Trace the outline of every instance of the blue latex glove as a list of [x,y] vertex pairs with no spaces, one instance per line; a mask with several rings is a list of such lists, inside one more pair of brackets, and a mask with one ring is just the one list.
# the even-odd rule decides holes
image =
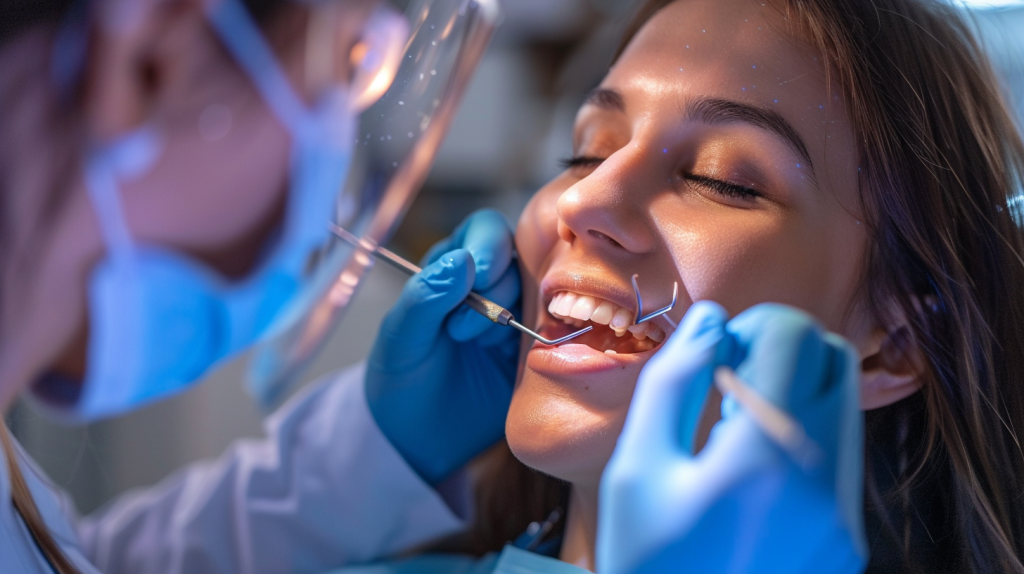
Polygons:
[[[807,314],[781,305],[758,305],[728,322],[725,310],[712,302],[695,303],[678,329],[641,372],[622,435],[602,477],[597,552],[598,573],[607,574],[634,572],[767,573],[852,573],[864,571],[867,554],[862,525],[863,453],[862,415],[859,409],[859,360],[850,345],[837,336],[826,332]],[[696,427],[716,366],[732,366],[751,389],[798,420],[823,453],[811,468],[802,468],[760,430],[741,405],[727,395],[722,404],[723,419],[717,423],[704,449],[696,456],[691,454]]]
[[521,291],[518,269],[513,260],[513,236],[505,219],[495,211],[485,210],[470,215],[451,237],[434,246],[425,258],[429,264],[407,282],[397,303],[384,319],[368,361],[365,383],[369,407],[381,430],[403,457],[428,483],[436,484],[503,436],[506,415],[511,397],[519,349],[518,332],[493,323],[461,304],[471,289],[515,312]]

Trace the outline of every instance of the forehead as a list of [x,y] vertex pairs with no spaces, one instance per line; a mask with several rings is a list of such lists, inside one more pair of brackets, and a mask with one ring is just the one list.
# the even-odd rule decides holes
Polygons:
[[[693,96],[706,96],[739,101],[776,111],[788,121],[806,143],[816,164],[839,163],[848,168],[854,166],[849,157],[852,138],[839,89],[828,90],[824,65],[816,52],[796,35],[779,2],[774,3],[751,0],[679,0],[668,5],[649,20],[635,37],[610,71],[602,85],[623,93],[629,113],[652,114],[660,110],[675,113]],[[826,159],[827,142],[843,149],[844,153]]]
[[[684,83],[690,78],[706,77],[710,71],[718,76],[717,87],[730,93],[748,91],[764,94],[786,91],[782,89],[796,81],[805,90],[810,86],[824,88],[824,69],[813,50],[789,32],[790,25],[784,14],[770,4],[749,0],[678,0],[665,7],[649,20],[634,38],[610,73],[610,78],[627,72],[634,76],[658,76],[668,73]],[[749,98],[757,97],[753,93],[744,95]]]

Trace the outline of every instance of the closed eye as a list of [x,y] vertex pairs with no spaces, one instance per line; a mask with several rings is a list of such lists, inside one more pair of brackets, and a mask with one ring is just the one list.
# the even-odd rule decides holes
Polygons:
[[[763,196],[761,193],[751,188],[709,177],[685,172],[683,176],[685,180],[715,193],[729,198],[750,201]],[[594,156],[572,156],[572,157],[560,159],[559,162],[563,169],[584,168],[593,168],[602,163],[606,159]]]
[[730,198],[751,201],[759,197],[764,197],[761,193],[753,189],[724,181],[696,174],[686,173],[683,177],[687,181],[720,195]]
[[604,158],[600,158],[595,156],[572,156],[572,157],[560,159],[559,163],[564,170],[580,167],[595,167],[604,161]]

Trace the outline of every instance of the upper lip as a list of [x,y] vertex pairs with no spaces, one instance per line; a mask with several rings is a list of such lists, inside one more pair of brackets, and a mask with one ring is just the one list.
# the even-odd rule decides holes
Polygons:
[[605,300],[621,307],[635,311],[636,299],[631,285],[620,280],[607,280],[594,273],[576,273],[560,271],[561,272],[549,272],[541,282],[540,288],[543,305],[541,310],[546,312],[554,295],[559,292],[566,291]]

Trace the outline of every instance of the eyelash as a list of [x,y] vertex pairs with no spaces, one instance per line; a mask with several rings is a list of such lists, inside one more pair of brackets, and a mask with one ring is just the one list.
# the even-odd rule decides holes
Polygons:
[[[751,200],[764,196],[759,192],[747,187],[708,177],[685,172],[684,177],[687,181],[724,196],[736,199]],[[579,167],[592,167],[600,164],[605,159],[592,156],[574,156],[558,160],[564,170]]]
[[694,174],[687,173],[683,176],[687,181],[706,188],[727,197],[738,199],[751,201],[762,196],[762,194],[755,190],[747,187],[729,183],[724,181]]
[[592,156],[572,156],[572,157],[560,159],[559,163],[564,170],[579,167],[590,167],[595,166],[604,161],[604,159]]

